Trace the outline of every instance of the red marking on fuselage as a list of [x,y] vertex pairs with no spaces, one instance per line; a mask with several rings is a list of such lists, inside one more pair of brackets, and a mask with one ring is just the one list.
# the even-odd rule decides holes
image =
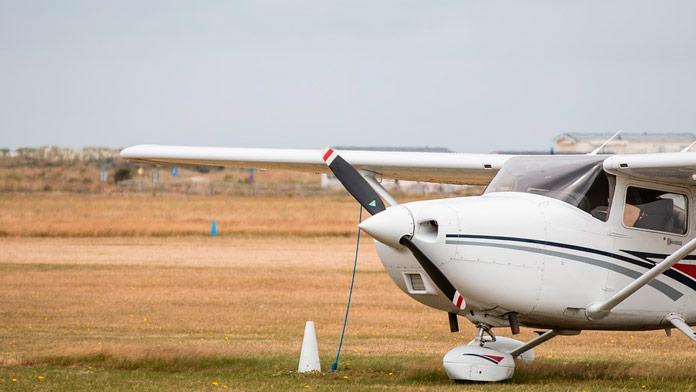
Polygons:
[[324,153],[323,160],[326,162],[330,156],[334,151],[330,148],[329,148],[325,154]]
[[680,263],[673,265],[673,268],[695,279],[696,279],[696,265],[686,264],[678,264]]
[[493,360],[498,363],[500,362],[505,358],[501,356],[486,355],[482,355]]

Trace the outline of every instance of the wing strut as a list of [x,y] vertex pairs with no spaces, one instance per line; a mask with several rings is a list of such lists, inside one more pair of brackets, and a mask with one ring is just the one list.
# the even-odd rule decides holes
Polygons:
[[374,173],[361,173],[370,186],[376,191],[379,196],[380,196],[392,206],[398,205],[399,204],[396,200],[381,184],[381,183],[376,180]]
[[530,341],[525,343],[513,350],[508,353],[515,358],[535,347],[555,337],[560,335],[565,336],[572,336],[580,334],[581,330],[559,330],[553,329],[545,332]]
[[694,238],[645,273],[606,301],[599,303],[592,304],[586,308],[586,314],[589,319],[594,320],[598,320],[607,316],[611,310],[627,298],[644,286],[680,261],[696,249],[696,238]]
[[696,342],[696,332],[693,331],[685,321],[683,317],[679,315],[675,314],[671,314],[665,318],[668,321],[681,332],[685,334],[688,338]]

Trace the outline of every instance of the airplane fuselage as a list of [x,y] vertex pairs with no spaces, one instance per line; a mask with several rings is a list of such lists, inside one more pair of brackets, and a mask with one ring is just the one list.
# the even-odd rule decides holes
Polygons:
[[[483,323],[494,327],[508,325],[506,314],[515,312],[522,325],[538,328],[620,330],[651,330],[670,326],[664,318],[672,313],[681,314],[689,325],[696,325],[696,286],[692,266],[696,257],[688,257],[617,306],[606,318],[591,320],[585,311],[589,305],[606,300],[675,250],[694,235],[689,219],[686,233],[679,234],[627,227],[624,221],[625,192],[628,186],[644,186],[619,177],[606,221],[601,220],[569,203],[537,194],[517,192],[493,192],[479,196],[414,202],[388,208],[406,208],[412,216],[414,229],[413,240],[435,263],[465,299],[467,305],[462,311],[439,291],[409,251],[375,241],[379,255],[389,275],[398,286],[411,297],[429,306],[466,317],[476,323]],[[689,188],[667,189],[690,197]]]

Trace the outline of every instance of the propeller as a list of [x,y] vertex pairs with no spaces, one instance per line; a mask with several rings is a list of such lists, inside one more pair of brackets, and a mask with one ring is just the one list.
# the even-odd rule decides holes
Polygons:
[[[360,227],[379,240],[386,238],[382,241],[394,247],[396,241],[407,248],[414,256],[423,269],[440,291],[448,297],[457,308],[464,309],[466,305],[465,300],[443,273],[413,241],[413,235],[405,233],[395,226],[404,226],[408,224],[404,219],[403,214],[404,207],[395,208],[391,207],[388,211],[376,192],[356,169],[354,168],[335,151],[329,148],[324,151],[323,159],[348,192],[369,212],[373,215],[381,214],[379,217],[372,217],[362,223]],[[395,238],[387,233],[404,233]],[[451,330],[455,331],[454,325]]]

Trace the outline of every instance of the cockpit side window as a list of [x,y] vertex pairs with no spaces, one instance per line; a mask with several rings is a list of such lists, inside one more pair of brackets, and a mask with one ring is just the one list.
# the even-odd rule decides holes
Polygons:
[[687,230],[688,200],[686,196],[682,194],[658,190],[629,186],[626,192],[626,198],[623,217],[623,222],[626,227],[632,227],[666,232],[678,234],[685,234]]
[[585,196],[588,205],[586,209],[581,206],[578,207],[590,213],[594,217],[605,222],[607,221],[615,186],[616,180],[615,176],[606,174],[603,170],[595,179]]

